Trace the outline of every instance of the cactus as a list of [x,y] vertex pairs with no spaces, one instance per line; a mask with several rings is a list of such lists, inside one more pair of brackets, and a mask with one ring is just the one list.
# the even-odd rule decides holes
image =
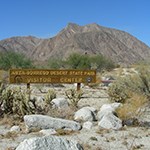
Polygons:
[[22,117],[23,116],[27,114],[31,114],[34,113],[34,109],[32,108],[31,108],[30,104],[29,93],[25,92],[22,92],[20,88],[19,91],[18,89],[14,95],[14,101],[13,105],[14,103],[13,108],[14,112],[13,110],[14,114],[16,110],[18,115],[19,113]]
[[70,89],[66,91],[65,90],[65,94],[69,100],[69,103],[74,106],[77,107],[78,103],[81,98],[81,97],[83,94],[83,92],[81,91],[77,91],[74,89]]
[[9,87],[4,90],[3,91],[1,97],[1,109],[3,110],[4,114],[13,114],[17,115],[22,118],[23,116],[27,114],[31,114],[35,112],[35,108],[32,108],[30,102],[30,100],[27,93],[24,91],[23,91],[19,88],[14,88],[16,89],[12,88]]
[[4,113],[7,114],[7,113],[10,114],[14,111],[12,111],[13,103],[13,91],[11,89],[7,88],[4,90],[3,91],[1,97],[2,103],[1,107]]
[[54,90],[50,89],[49,89],[47,93],[47,95],[46,93],[44,100],[45,98],[45,103],[47,104],[51,104],[51,102],[55,97],[56,99],[56,92]]
[[3,102],[2,99],[2,94],[6,87],[5,86],[1,81],[0,84],[0,109]]

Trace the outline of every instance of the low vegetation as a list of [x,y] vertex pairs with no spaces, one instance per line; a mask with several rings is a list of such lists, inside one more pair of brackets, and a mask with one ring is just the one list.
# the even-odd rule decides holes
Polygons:
[[116,110],[118,117],[123,120],[127,120],[131,118],[137,118],[141,115],[142,111],[141,110],[142,106],[148,102],[147,98],[143,95],[136,93],[132,93],[131,98],[127,99],[125,103],[120,107]]
[[23,55],[23,54],[10,51],[9,52],[5,53],[7,52],[3,53],[0,53],[0,69],[7,70],[13,68],[33,68],[33,65],[31,60],[25,57],[25,55]]
[[148,67],[143,67],[139,66],[136,68],[137,72],[137,73],[132,74],[121,77],[114,82],[110,87],[108,92],[112,102],[119,102],[123,104],[117,111],[118,115],[121,119],[135,118],[139,116],[137,115],[140,115],[140,110],[144,104],[146,104],[149,100],[150,102],[150,68]]
[[9,114],[17,115],[18,117],[22,117],[27,114],[31,114],[34,113],[34,109],[29,105],[30,100],[27,93],[23,91],[19,88],[12,88],[8,87],[2,90],[4,91],[1,92],[0,101],[0,107],[4,115],[5,114],[11,115]]
[[80,100],[82,93],[83,92],[78,92],[74,89],[70,90],[67,90],[66,93],[68,97],[70,103],[70,107],[66,108],[56,109],[52,108],[52,104],[51,103],[52,99],[56,98],[56,94],[55,90],[51,89],[50,89],[45,93],[44,94],[43,100],[39,102],[36,97],[33,97],[31,100],[30,94],[31,96],[31,91],[27,91],[23,89],[14,87],[6,86],[5,87],[2,83],[0,89],[0,116],[4,118],[6,116],[12,116],[16,119],[18,120],[22,120],[24,116],[24,115],[33,114],[42,114],[49,115],[53,117],[57,117],[67,119],[73,119],[74,112],[76,111],[78,101]]
[[44,99],[46,103],[46,104],[51,105],[51,101],[55,98],[56,98],[56,92],[54,90],[50,89],[49,89],[47,93],[44,98]]
[[54,135],[61,136],[70,135],[78,132],[76,131],[71,130],[57,129],[56,132],[58,132]]
[[83,94],[84,93],[80,90],[81,91],[76,91],[76,89],[70,89],[66,91],[65,90],[65,94],[69,100],[70,105],[74,107],[78,107],[78,102],[80,101],[81,97]]
[[109,96],[110,96],[112,101],[118,102],[125,103],[126,100],[132,97],[132,93],[138,93],[145,96],[149,99],[150,97],[150,78],[149,73],[150,75],[150,69],[148,68],[138,68],[138,73],[136,73],[132,75],[127,75],[118,79],[110,86],[109,91]]
[[115,63],[112,60],[108,59],[105,57],[101,55],[90,56],[88,55],[83,55],[78,53],[74,53],[72,54],[65,60],[64,61],[60,59],[57,59],[53,58],[55,59],[50,58],[48,62],[48,67],[50,68],[57,69],[61,68],[74,69],[96,69],[98,71],[106,70],[110,70],[116,67]]

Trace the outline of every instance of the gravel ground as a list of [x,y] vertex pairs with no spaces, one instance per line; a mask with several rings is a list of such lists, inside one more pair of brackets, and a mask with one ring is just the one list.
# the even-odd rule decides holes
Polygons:
[[[142,150],[150,150],[150,128],[138,127],[123,127],[120,131],[99,129],[97,125],[99,123],[95,121],[93,126],[91,130],[89,130],[83,129],[78,132],[72,133],[71,135],[67,135],[61,136],[67,139],[75,140],[82,144],[85,150],[137,150],[135,149]],[[86,86],[82,89],[84,93],[81,100],[79,101],[78,106],[81,107],[86,106],[90,106],[94,107],[98,110],[104,104],[109,103],[109,98],[107,92],[107,90],[103,89],[100,87],[93,89],[93,88],[86,87]],[[43,136],[37,132],[27,133],[23,132],[19,132],[17,135],[13,137],[8,135],[9,129],[10,131],[10,126],[6,124],[2,125],[0,125],[0,150],[10,150],[16,147],[19,143],[25,139],[32,137]],[[72,88],[72,85],[64,85],[65,87],[57,87],[53,88],[57,91],[57,97],[65,97],[64,91],[67,89]],[[42,96],[42,95],[33,85],[32,89],[34,89],[32,94]],[[46,91],[49,88],[45,88]],[[147,116],[149,115],[148,113]],[[6,135],[8,136],[3,136]]]

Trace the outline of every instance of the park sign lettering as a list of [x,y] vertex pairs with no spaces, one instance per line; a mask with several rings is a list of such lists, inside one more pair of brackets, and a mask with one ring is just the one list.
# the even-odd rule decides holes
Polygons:
[[96,70],[61,70],[57,70],[39,69],[10,69],[9,74],[9,79],[10,83],[28,83],[26,84],[35,83],[95,83],[96,81]]

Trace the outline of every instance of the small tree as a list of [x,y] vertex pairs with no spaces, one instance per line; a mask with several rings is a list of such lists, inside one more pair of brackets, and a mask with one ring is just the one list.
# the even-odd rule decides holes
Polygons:
[[97,56],[92,56],[91,58],[91,62],[92,66],[95,66],[93,67],[99,71],[103,70],[104,69],[109,70],[113,68],[115,68],[115,66],[114,62],[110,59],[107,58],[102,55],[95,55]]
[[25,55],[23,55],[23,54],[10,51],[9,52],[1,53],[0,54],[0,69],[7,70],[11,68],[29,68],[33,67],[31,60],[25,57]]
[[90,57],[87,55],[83,55],[76,53],[74,53],[70,55],[67,60],[66,63],[69,67],[69,68],[76,69],[90,69],[91,68]]
[[47,66],[52,69],[58,69],[62,68],[64,64],[63,60],[62,60],[58,58],[59,59],[54,58],[50,58],[48,61],[48,65]]
[[56,58],[50,58],[48,62],[48,67],[54,69],[66,68],[75,69],[95,69],[99,71],[103,70],[104,69],[109,70],[115,68],[115,66],[114,62],[110,59],[107,58],[102,55],[97,55],[93,56],[87,55],[83,55],[79,53],[72,53],[64,62],[63,60],[59,58],[55,59]]

